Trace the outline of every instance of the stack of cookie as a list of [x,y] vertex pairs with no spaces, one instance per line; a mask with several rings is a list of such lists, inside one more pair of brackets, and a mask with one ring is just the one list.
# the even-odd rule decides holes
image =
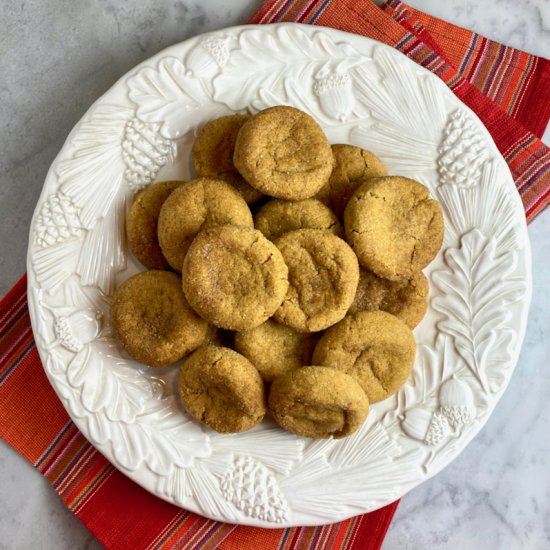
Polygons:
[[149,270],[128,279],[116,291],[112,306],[112,321],[118,341],[133,358],[150,366],[168,366],[189,355],[180,369],[179,388],[182,404],[193,417],[219,432],[232,433],[250,429],[262,420],[267,410],[280,426],[293,433],[308,437],[344,437],[358,429],[368,414],[369,405],[392,395],[404,384],[414,365],[415,343],[412,331],[427,310],[428,282],[421,270],[433,260],[443,241],[443,220],[440,206],[420,183],[406,178],[389,176],[383,163],[372,153],[350,145],[330,145],[319,124],[305,112],[281,105],[253,115],[231,115],[211,121],[200,130],[191,152],[197,178],[189,182],[160,182],[139,193],[127,217],[128,242],[135,257]]

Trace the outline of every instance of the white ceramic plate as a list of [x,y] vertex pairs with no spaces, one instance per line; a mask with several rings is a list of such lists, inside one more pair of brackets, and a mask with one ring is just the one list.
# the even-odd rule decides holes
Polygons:
[[[94,104],[70,134],[49,172],[32,222],[28,259],[30,312],[37,345],[49,379],[79,429],[116,467],[157,496],[209,517],[230,522],[268,527],[321,524],[337,521],[387,505],[446,466],[481,429],[507,385],[523,341],[531,290],[530,253],[522,206],[507,167],[485,128],[439,79],[393,49],[361,37],[324,28],[287,24],[233,28],[194,38],[162,52],[135,68]],[[431,283],[430,311],[415,333],[419,346],[414,371],[405,387],[395,397],[375,405],[361,431],[344,440],[311,440],[292,436],[265,421],[250,433],[221,436],[185,417],[174,397],[176,368],[153,370],[131,361],[115,344],[109,326],[109,297],[117,284],[141,268],[127,254],[124,236],[125,208],[135,192],[156,180],[190,177],[190,147],[198,126],[211,119],[234,111],[255,111],[277,104],[291,104],[312,114],[322,125],[332,143],[353,143],[372,150],[385,161],[392,174],[403,174],[425,183],[444,206],[446,236],[442,251],[426,271]]]

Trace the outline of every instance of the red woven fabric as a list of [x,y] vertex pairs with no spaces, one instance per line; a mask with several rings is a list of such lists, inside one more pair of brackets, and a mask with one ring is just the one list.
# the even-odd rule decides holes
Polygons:
[[[26,299],[26,279],[24,275],[0,304],[0,435],[47,477],[67,505],[107,548],[121,549],[170,548],[220,548],[224,550],[315,548],[354,548],[367,550],[380,548],[398,503],[374,512],[328,526],[269,530],[219,523],[175,507],[153,496],[120,473],[86,440],[71,421],[47,380],[39,360],[31,331]],[[500,45],[479,36],[411,9],[396,0],[381,9],[368,0],[273,0],[265,3],[250,22],[296,21],[328,26],[365,35],[392,45],[442,78],[454,93],[475,111],[488,128],[509,165],[524,203],[528,222],[547,205],[550,193],[550,158],[548,149],[538,139],[548,122],[550,106],[549,61]]]

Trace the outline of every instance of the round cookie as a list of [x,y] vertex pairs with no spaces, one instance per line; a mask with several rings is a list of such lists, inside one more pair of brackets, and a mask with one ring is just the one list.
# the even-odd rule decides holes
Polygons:
[[228,183],[235,188],[248,205],[254,205],[264,196],[261,192],[250,186],[242,176],[238,172],[234,171],[235,172],[226,172],[219,174],[215,177]]
[[328,180],[333,166],[333,157],[330,145],[319,124],[308,114],[289,106],[276,106],[259,112],[242,126],[237,136],[234,154],[234,164],[237,169],[252,186],[267,195],[288,200],[300,200],[314,196]]
[[246,358],[229,348],[207,345],[199,348],[186,360],[179,372],[179,393],[181,402],[189,413],[194,418],[220,433],[233,433],[246,431],[260,423],[266,413],[265,400],[265,391],[263,382],[258,372]]
[[369,402],[360,385],[351,377],[342,372],[330,368],[315,366],[308,366],[290,372],[274,381],[271,387],[268,402],[268,407],[276,422],[286,430],[300,436],[315,438],[342,438],[356,431],[367,417],[369,410]]
[[190,304],[199,315],[216,326],[231,330],[247,330],[260,325],[273,315],[284,299],[288,288],[288,269],[279,250],[257,230],[241,227],[227,225],[207,229],[198,234],[189,249],[183,264],[183,290]]
[[192,148],[192,158],[195,172],[198,177],[215,176],[225,172],[235,171],[233,157],[236,138],[243,124],[252,117],[241,114],[233,114],[212,120],[203,126],[198,133]]
[[314,363],[339,370],[354,377],[365,391],[370,403],[378,402],[394,394],[406,381],[414,365],[416,345],[411,329],[402,321],[387,312],[362,312],[349,316],[325,332],[315,347],[313,358]]
[[268,239],[273,241],[289,231],[307,228],[325,230],[335,235],[342,237],[343,231],[339,221],[329,208],[319,201],[314,199],[307,199],[299,201],[286,201],[274,199],[261,207],[254,217],[254,222],[256,229],[260,230]]
[[158,223],[158,235],[160,246],[164,255],[172,268],[181,273],[183,261],[189,247],[198,232],[206,227],[219,225],[230,224],[252,227],[253,223],[252,215],[245,201],[233,187],[225,182],[214,178],[200,178],[189,182],[175,190],[165,201],[160,211]]
[[117,340],[132,358],[142,363],[155,367],[171,365],[201,345],[207,334],[208,325],[188,305],[181,288],[181,278],[173,272],[152,270],[139,273],[127,280],[115,291],[111,308],[112,323]]
[[331,146],[334,157],[335,164],[328,181],[315,197],[331,208],[338,218],[342,217],[347,203],[357,188],[368,178],[386,176],[388,172],[383,162],[371,152],[356,146],[341,144],[335,144]]
[[433,260],[442,245],[444,231],[442,211],[439,202],[430,198],[428,189],[416,181],[400,176],[371,178],[359,187],[350,200],[345,210],[344,219],[346,236],[358,257],[360,264],[380,277],[395,281],[409,278],[416,272],[421,270]]
[[153,184],[142,190],[136,197],[126,217],[126,229],[128,244],[132,253],[146,268],[165,270],[171,268],[163,255],[158,241],[157,228],[159,213],[162,205],[171,193],[184,182],[180,181],[166,181]]
[[287,233],[278,239],[275,243],[281,252],[289,271],[289,288],[281,307],[275,312],[274,319],[278,322],[300,332],[313,332],[325,329],[341,320],[345,315],[352,303],[357,289],[359,274],[359,268],[356,256],[345,241],[326,231],[311,229],[302,229]]
[[299,333],[268,319],[266,322],[250,330],[236,333],[234,344],[237,351],[249,359],[258,370],[264,381],[270,383],[278,377],[294,369],[310,364],[317,337],[310,333]]
[[385,311],[397,317],[403,321],[412,329],[418,325],[427,311],[429,287],[428,280],[422,272],[414,273],[411,278],[400,281],[391,281],[378,277],[374,274],[361,268],[358,286],[354,301],[348,312],[352,314],[362,311]]

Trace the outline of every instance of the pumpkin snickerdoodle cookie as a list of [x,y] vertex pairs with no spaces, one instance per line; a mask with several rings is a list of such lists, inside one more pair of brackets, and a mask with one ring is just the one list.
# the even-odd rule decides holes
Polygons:
[[308,114],[289,106],[277,106],[261,111],[243,124],[237,136],[234,154],[234,163],[236,168],[252,186],[267,195],[288,200],[300,200],[314,196],[328,180],[333,166],[333,157],[329,142],[318,123]]
[[179,372],[179,390],[180,400],[186,409],[194,418],[220,433],[234,433],[249,430],[263,420],[266,411],[264,384],[258,372],[246,358],[231,349],[219,346],[207,345],[199,348],[186,360]]
[[172,268],[181,273],[184,258],[191,243],[200,230],[210,226],[230,224],[252,227],[253,223],[252,215],[245,201],[234,188],[225,182],[214,178],[206,177],[193,180],[175,190],[165,201],[160,211],[158,223],[158,235],[160,246],[164,255]]
[[209,228],[199,233],[189,248],[183,264],[183,289],[189,303],[199,315],[216,326],[231,330],[246,330],[256,327],[270,318],[284,300],[288,287],[288,269],[279,250],[257,230],[241,227],[227,225]]
[[415,340],[411,330],[405,323],[389,313],[380,312],[361,312],[347,317],[325,332],[317,344],[313,356],[313,363],[343,371],[356,379],[366,393],[370,403],[378,402],[392,395],[404,384],[414,365],[416,346]]
[[289,288],[282,304],[273,316],[276,321],[300,332],[313,332],[325,329],[341,320],[345,315],[352,303],[356,292],[359,276],[359,269],[357,259],[353,251],[346,242],[327,231],[311,229],[301,229],[284,234],[275,243],[281,252],[289,271]]
[[380,159],[371,152],[356,146],[344,144],[335,144],[331,146],[335,161],[334,167],[328,181],[315,197],[330,207],[337,217],[341,218],[347,203],[357,188],[368,178],[383,176],[388,174],[386,167]]
[[340,371],[329,368],[316,366],[307,366],[290,372],[274,381],[271,387],[268,402],[268,407],[276,422],[286,430],[300,436],[316,438],[340,438],[349,435],[358,429],[368,415],[369,402],[360,385],[351,377]]
[[368,180],[354,193],[345,210],[344,218],[346,237],[357,255],[361,265],[381,277],[391,280],[400,280],[409,278],[432,261],[442,245],[444,231],[442,211],[439,202],[430,198],[428,189],[417,181],[399,176],[388,176]]
[[326,230],[338,236],[343,237],[343,230],[338,220],[329,208],[319,201],[314,199],[307,199],[299,201],[286,201],[274,199],[263,205],[254,217],[255,228],[259,230],[270,240],[275,240],[286,233],[295,230],[308,228]]
[[151,185],[140,192],[136,197],[126,217],[126,228],[128,244],[133,255],[148,269],[169,269],[170,267],[163,254],[158,241],[157,228],[159,214],[163,203],[174,190],[186,182],[180,181],[163,181]]
[[206,322],[193,311],[186,301],[181,288],[181,278],[173,272],[152,270],[140,273],[125,281],[115,292],[113,299],[111,313],[113,327],[116,338],[129,355],[135,360],[154,367],[166,366],[172,364],[201,345],[207,334],[208,327]]
[[236,350],[250,360],[258,370],[265,382],[271,382],[278,377],[294,369],[310,364],[313,351],[318,337],[310,333],[299,333],[270,319],[264,323],[250,330],[236,333],[234,342]]
[[368,271],[360,269],[359,283],[354,301],[348,312],[352,314],[362,311],[385,311],[394,315],[403,321],[412,329],[418,325],[427,311],[429,287],[428,280],[422,272],[418,272],[412,275],[410,279],[405,279],[401,281],[391,281],[379,277]]

